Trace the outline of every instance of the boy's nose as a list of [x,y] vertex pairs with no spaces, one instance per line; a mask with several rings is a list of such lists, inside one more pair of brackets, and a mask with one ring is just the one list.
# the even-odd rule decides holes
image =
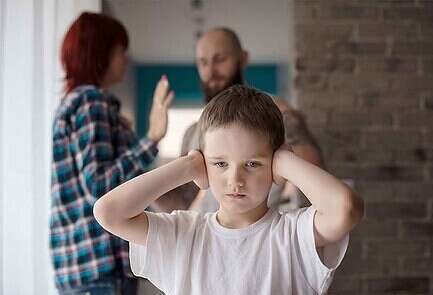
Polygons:
[[239,169],[235,169],[229,179],[229,183],[230,189],[234,191],[235,192],[237,192],[245,187],[245,182],[240,173]]

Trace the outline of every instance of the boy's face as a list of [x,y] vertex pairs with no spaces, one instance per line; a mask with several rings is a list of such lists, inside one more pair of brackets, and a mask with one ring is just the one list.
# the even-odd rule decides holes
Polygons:
[[232,213],[244,214],[260,206],[266,208],[267,199],[272,183],[272,162],[273,152],[269,141],[261,134],[247,129],[235,124],[225,127],[208,130],[204,137],[204,148],[203,152],[206,164],[210,188],[220,205],[220,209]]

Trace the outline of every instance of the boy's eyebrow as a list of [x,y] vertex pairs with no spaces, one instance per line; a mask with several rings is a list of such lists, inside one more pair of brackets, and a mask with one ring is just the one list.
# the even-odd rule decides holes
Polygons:
[[[257,154],[258,155],[253,155],[245,157],[247,159],[266,159],[268,156]],[[216,160],[226,159],[228,157],[224,156],[208,156],[205,158]]]

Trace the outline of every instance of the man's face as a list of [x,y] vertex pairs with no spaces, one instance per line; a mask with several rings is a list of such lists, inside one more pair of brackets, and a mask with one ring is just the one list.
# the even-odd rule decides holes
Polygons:
[[243,69],[241,56],[242,52],[234,47],[231,41],[223,32],[217,31],[212,31],[204,34],[198,42],[196,49],[196,60],[201,82],[202,88],[205,94],[206,103],[210,101],[214,96],[223,90],[233,85],[242,83],[242,71]]
[[226,213],[243,214],[247,214],[252,212],[259,208],[262,210],[267,210],[267,199],[272,183],[272,163],[273,151],[269,141],[265,139],[263,135],[235,124],[229,126],[208,130],[204,136],[204,147],[203,152],[209,181],[210,189],[220,205],[220,209]]

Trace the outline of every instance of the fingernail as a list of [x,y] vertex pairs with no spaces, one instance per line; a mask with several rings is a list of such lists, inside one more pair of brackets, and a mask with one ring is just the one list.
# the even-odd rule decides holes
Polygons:
[[168,79],[167,78],[165,74],[163,75],[162,75],[161,79],[164,80]]

